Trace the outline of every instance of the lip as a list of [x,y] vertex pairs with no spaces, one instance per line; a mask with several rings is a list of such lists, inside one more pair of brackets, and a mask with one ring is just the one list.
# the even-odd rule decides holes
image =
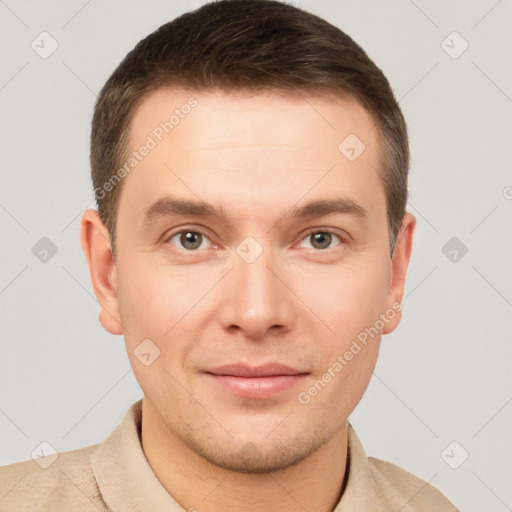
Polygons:
[[231,364],[217,367],[206,372],[214,375],[243,377],[250,378],[256,378],[280,376],[290,376],[308,373],[277,362],[272,362],[260,365],[253,366],[242,363]]
[[255,366],[240,364],[225,365],[206,371],[205,375],[215,383],[236,396],[244,398],[269,398],[281,392],[288,390],[301,382],[309,373],[278,363],[268,363],[263,365]]

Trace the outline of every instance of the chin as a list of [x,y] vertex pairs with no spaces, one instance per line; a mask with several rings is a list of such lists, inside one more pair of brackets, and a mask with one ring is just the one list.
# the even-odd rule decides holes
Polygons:
[[240,450],[231,452],[224,449],[212,449],[213,447],[204,448],[196,446],[194,450],[206,460],[216,466],[233,472],[249,474],[266,474],[283,470],[298,464],[299,464],[318,448],[311,447],[307,450],[303,449],[302,450],[294,449],[290,446],[284,447],[280,447],[280,450],[269,454],[263,452],[253,443],[247,442]]
[[232,437],[227,443],[226,439],[220,440],[197,438],[194,431],[188,431],[188,435],[182,436],[182,440],[196,453],[210,463],[220,468],[239,473],[252,474],[265,474],[280,471],[297,465],[315,452],[332,437],[328,434],[320,435],[316,433],[301,433],[294,436],[288,433],[279,437],[275,434],[271,434],[272,439],[263,438],[259,441],[241,440]]

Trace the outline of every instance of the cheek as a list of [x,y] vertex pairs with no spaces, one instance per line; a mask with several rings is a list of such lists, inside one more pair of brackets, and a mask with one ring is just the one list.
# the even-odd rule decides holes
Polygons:
[[118,275],[118,296],[127,347],[131,353],[141,341],[147,338],[153,341],[161,352],[160,363],[166,362],[166,366],[171,367],[186,359],[187,353],[194,349],[201,336],[213,319],[215,311],[207,294],[214,289],[223,274],[222,269],[209,266],[192,269],[192,266],[175,266],[159,264],[144,254],[122,263]]
[[148,265],[141,258],[137,261],[136,257],[129,262],[124,261],[118,274],[118,296],[127,352],[136,378],[145,394],[155,401],[164,400],[166,396],[175,395],[179,391],[179,387],[173,377],[182,382],[182,373],[180,365],[186,358],[186,352],[191,344],[187,345],[187,340],[195,339],[192,329],[198,324],[190,321],[195,311],[194,305],[198,300],[198,293],[206,283],[202,286],[189,277],[185,277],[170,267],[163,267],[156,265]]
[[150,268],[143,272],[138,271],[119,272],[118,295],[121,315],[125,329],[125,339],[133,341],[141,337],[159,337],[160,333],[164,331],[165,327],[172,319],[167,316],[162,316],[161,312],[167,310],[172,316],[173,308],[170,307],[173,295],[167,288],[165,280],[159,279]]
[[385,310],[389,284],[389,270],[386,265],[382,263],[382,259],[368,260],[360,264],[343,265],[330,267],[323,272],[318,271],[307,274],[296,274],[297,294],[315,315],[318,319],[318,324],[324,328],[326,339],[331,339],[335,348],[342,349],[344,344],[355,338],[364,329],[373,325],[381,313]]
[[306,386],[298,397],[299,403],[312,408],[307,410],[312,414],[314,410],[321,414],[328,414],[337,419],[342,418],[346,419],[362,397],[368,385],[378,356],[380,341],[380,329],[375,328],[376,323],[386,307],[388,277],[383,266],[369,264],[360,267],[340,268],[328,277],[309,280],[309,285],[301,288],[302,297],[311,304],[311,309],[321,321],[309,324],[312,331],[311,338],[317,340],[314,352],[315,368],[314,373]]
[[119,263],[118,282],[118,295],[123,324],[129,332],[131,338],[134,332],[138,335],[161,337],[179,321],[200,297],[200,293],[203,286],[196,280],[196,274],[187,269],[182,270],[168,265],[155,264],[154,259],[142,254],[136,255]]

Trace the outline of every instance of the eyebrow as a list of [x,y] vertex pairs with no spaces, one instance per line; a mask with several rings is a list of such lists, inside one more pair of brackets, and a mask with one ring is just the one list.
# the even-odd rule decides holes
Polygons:
[[294,207],[289,214],[293,218],[311,218],[318,217],[330,214],[349,214],[359,218],[363,218],[367,216],[367,211],[362,206],[350,199],[342,197],[329,200],[319,200],[310,202],[305,205],[298,208]]
[[[222,206],[218,208],[208,202],[186,200],[170,197],[166,197],[158,200],[146,209],[144,216],[144,224],[149,224],[161,217],[178,216],[216,217],[229,227],[231,224]],[[365,218],[368,212],[360,205],[348,198],[342,197],[333,199],[312,201],[300,207],[295,206],[282,217],[289,217],[293,219],[307,219],[324,216],[330,214],[348,214],[360,218]]]
[[169,197],[166,197],[158,200],[146,209],[144,216],[144,224],[149,224],[161,217],[176,216],[218,217],[224,224],[230,225],[222,206],[218,208],[208,203],[201,201],[192,201]]

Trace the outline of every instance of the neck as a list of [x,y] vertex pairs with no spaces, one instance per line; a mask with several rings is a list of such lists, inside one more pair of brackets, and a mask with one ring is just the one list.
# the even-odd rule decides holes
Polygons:
[[341,498],[346,467],[347,453],[347,437],[348,427],[346,423],[331,439],[306,459],[291,467],[271,473],[263,474],[251,474],[232,472],[212,464],[189,448],[182,440],[167,428],[149,408],[147,401],[143,399],[141,436],[144,453],[152,469],[161,483],[170,495],[187,511],[229,512],[243,510],[253,512],[304,512],[304,510],[315,510],[321,512],[332,512]]

